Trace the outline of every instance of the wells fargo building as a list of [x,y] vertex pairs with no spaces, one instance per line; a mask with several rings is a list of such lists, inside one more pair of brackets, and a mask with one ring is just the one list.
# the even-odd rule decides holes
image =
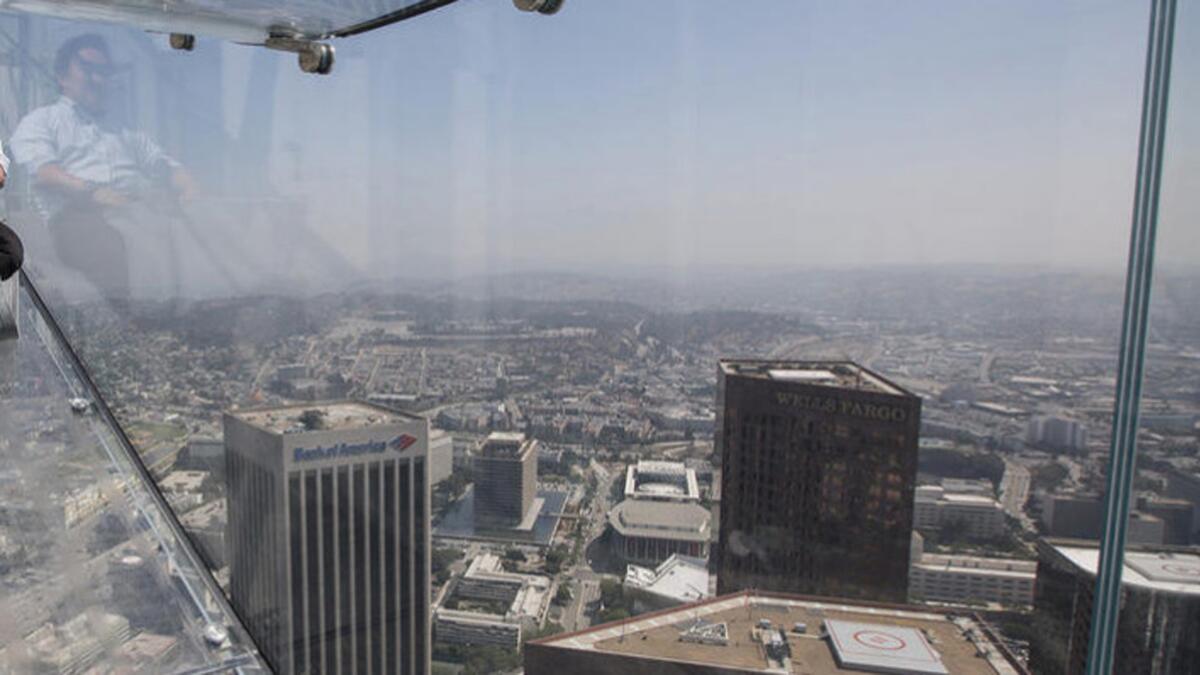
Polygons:
[[721,594],[750,589],[906,602],[920,418],[920,398],[853,362],[815,362],[723,360],[719,363],[716,448],[722,469],[717,586]]

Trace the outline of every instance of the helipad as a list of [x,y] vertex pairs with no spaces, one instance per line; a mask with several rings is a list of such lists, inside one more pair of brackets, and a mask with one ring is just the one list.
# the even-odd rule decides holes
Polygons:
[[1155,554],[1136,552],[1126,552],[1126,564],[1143,575],[1149,580],[1159,582],[1172,582],[1188,584],[1200,584],[1200,558],[1194,555],[1178,554]]
[[828,618],[824,623],[836,658],[841,667],[869,672],[907,674],[933,674],[948,675],[948,671],[939,655],[918,630],[908,627],[863,623]]

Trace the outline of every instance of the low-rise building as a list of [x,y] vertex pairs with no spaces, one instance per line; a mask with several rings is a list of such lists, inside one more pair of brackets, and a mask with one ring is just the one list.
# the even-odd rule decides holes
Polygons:
[[1027,607],[1033,604],[1037,565],[1036,561],[999,558],[924,553],[910,568],[909,581],[910,600],[914,602],[935,602],[961,605],[994,604],[1012,607]]
[[710,577],[705,560],[676,554],[671,556],[655,568],[632,565],[628,565],[623,585],[626,590],[635,600],[636,609],[661,608],[697,601],[710,597],[709,588]]
[[630,499],[615,506],[608,514],[608,523],[611,528],[614,549],[626,562],[657,565],[675,553],[704,559],[708,557],[711,537],[711,513],[697,503]]
[[[438,640],[445,643],[518,646],[522,631],[539,627],[544,623],[551,596],[551,580],[543,576],[509,572],[504,570],[500,558],[493,553],[484,553],[475,558],[434,613],[434,628]],[[502,614],[475,610],[445,608],[446,601],[450,598],[499,602],[507,608]]]
[[624,492],[625,500],[636,499],[653,501],[698,502],[700,498],[699,488],[696,471],[679,462],[641,460],[627,468]]
[[484,613],[436,608],[434,615],[434,632],[437,640],[442,643],[453,644],[491,645],[515,648],[521,643],[522,625],[519,621],[511,621],[502,616]]
[[995,498],[974,494],[952,493],[942,486],[921,486],[916,489],[914,504],[914,528],[922,530],[937,530],[953,522],[960,522],[965,526],[967,535],[975,538],[986,539],[994,538],[1003,534],[1006,526],[1005,515],[1002,505]]

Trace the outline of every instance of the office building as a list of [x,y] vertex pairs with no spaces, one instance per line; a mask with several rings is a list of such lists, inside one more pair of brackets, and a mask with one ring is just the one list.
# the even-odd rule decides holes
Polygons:
[[428,421],[422,418],[355,401],[228,412],[224,418],[228,485],[231,600],[276,673],[427,673],[430,667],[429,586],[429,493],[427,461]]
[[1192,525],[1191,542],[1200,542],[1200,459],[1190,458],[1174,458],[1171,465],[1167,470],[1167,497],[1184,501],[1192,505],[1193,515]]
[[1049,416],[1039,416],[1033,418],[1028,422],[1026,430],[1026,442],[1032,446],[1077,453],[1086,450],[1087,442],[1087,430],[1085,425],[1077,421],[1064,418]]
[[[1113,673],[1136,673],[1140,675],[1162,675],[1200,672],[1200,553],[1200,548],[1131,547],[1126,548],[1113,666]],[[1038,574],[1031,634],[1036,638],[1030,643],[1030,669],[1048,675],[1077,675],[1085,672],[1099,555],[1096,542],[1045,538],[1038,543]]]
[[1033,605],[1037,565],[1036,561],[1005,558],[994,558],[964,555],[945,555],[924,552],[921,537],[914,535],[913,554],[909,577],[910,602],[931,602],[958,605],[999,605],[1007,607],[1027,607]]
[[450,433],[440,429],[431,429],[429,440],[428,462],[429,468],[429,481],[431,486],[436,486],[451,475],[453,469],[454,451],[453,439]]
[[474,460],[474,504],[476,525],[490,527],[504,527],[518,529],[532,529],[541,505],[536,503],[537,461],[538,442],[518,432],[493,432],[486,438]]
[[[1060,494],[1044,496],[1041,501],[1043,530],[1048,537],[1098,540],[1105,508],[1103,496],[1092,494]],[[1144,544],[1163,544],[1167,540],[1168,524],[1164,518],[1151,512],[1144,512],[1140,508],[1130,512],[1126,537],[1127,543]],[[1175,515],[1171,518],[1182,520],[1187,517]]]
[[723,593],[749,588],[900,602],[907,601],[909,548],[918,453],[921,399],[875,373],[850,362],[723,361],[719,364],[716,450],[722,464],[719,527],[718,589]]
[[1024,667],[1011,656],[984,623],[962,611],[951,615],[913,606],[826,600],[794,595],[745,591],[688,604],[582,630],[526,642],[524,660],[526,675],[571,675],[633,674],[713,675],[763,673],[801,673],[819,675],[862,672],[949,675],[1024,675]]
[[[516,648],[524,631],[538,629],[545,621],[551,598],[551,580],[544,576],[504,571],[499,555],[484,553],[473,559],[463,576],[453,581],[453,585],[444,595],[435,611],[435,631],[439,643],[458,644],[496,645]],[[480,605],[502,605],[504,610],[498,613],[478,609],[450,608],[446,605],[451,599],[458,605],[474,601]]]
[[1192,534],[1194,530],[1194,515],[1193,506],[1190,502],[1180,499],[1154,498],[1140,497],[1137,503],[1137,510],[1142,513],[1154,516],[1164,522],[1164,532],[1163,543],[1167,545],[1183,546],[1192,543]]
[[977,539],[993,539],[1003,535],[1006,528],[1005,513],[1001,504],[995,498],[978,494],[964,494],[951,492],[943,486],[920,486],[915,490],[913,527],[922,531],[939,530],[951,524],[962,527],[966,536]]

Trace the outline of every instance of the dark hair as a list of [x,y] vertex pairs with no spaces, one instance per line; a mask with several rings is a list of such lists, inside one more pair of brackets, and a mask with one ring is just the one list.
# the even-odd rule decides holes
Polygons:
[[110,56],[107,42],[101,35],[93,33],[88,33],[75,36],[64,42],[59,48],[56,55],[54,65],[54,72],[56,76],[62,77],[68,72],[71,63],[78,53],[85,49],[95,49],[101,52],[106,56]]

